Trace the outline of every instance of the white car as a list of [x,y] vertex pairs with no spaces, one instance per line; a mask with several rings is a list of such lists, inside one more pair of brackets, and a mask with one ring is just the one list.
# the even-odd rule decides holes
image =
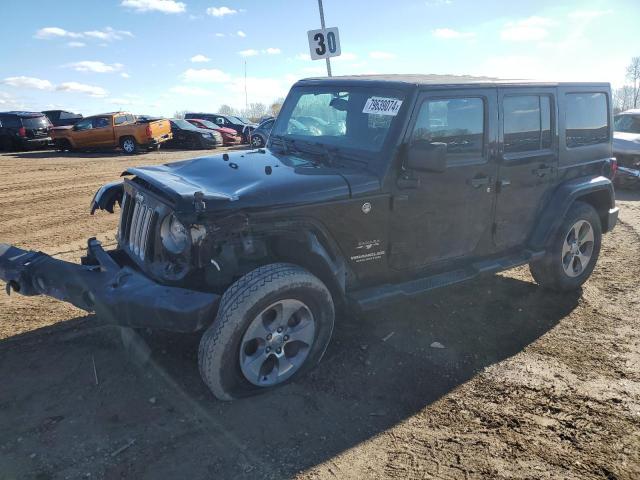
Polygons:
[[640,109],[631,109],[614,116],[614,130],[613,149],[614,155],[617,159],[621,175],[616,176],[620,182],[629,177],[636,177],[636,183],[640,173]]

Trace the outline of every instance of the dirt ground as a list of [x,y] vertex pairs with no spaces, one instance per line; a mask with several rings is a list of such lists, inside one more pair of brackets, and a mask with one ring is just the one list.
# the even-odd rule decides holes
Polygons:
[[[376,478],[419,479],[640,479],[640,193],[620,193],[621,220],[615,231],[605,237],[599,265],[580,293],[560,295],[542,291],[533,282],[526,267],[436,292],[411,302],[392,305],[359,318],[340,318],[325,360],[310,375],[274,393],[231,403],[217,402],[201,382],[196,365],[197,336],[154,333],[142,338],[100,323],[100,319],[50,298],[0,297],[0,479],[153,479],[176,478],[203,479],[353,479]],[[78,260],[90,235],[112,245],[117,217],[103,212],[90,217],[87,206],[99,185],[115,179],[126,167],[192,157],[201,153],[161,151],[137,156],[32,152],[0,155],[0,241],[57,254],[61,259]],[[431,348],[436,341],[445,348]]]

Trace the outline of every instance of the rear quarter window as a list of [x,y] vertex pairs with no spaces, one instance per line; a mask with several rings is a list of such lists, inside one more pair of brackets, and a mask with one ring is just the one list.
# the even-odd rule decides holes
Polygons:
[[609,141],[609,118],[607,97],[605,93],[600,92],[586,93],[570,93],[566,94],[565,126],[566,134],[566,144],[568,148],[572,148],[605,143]]

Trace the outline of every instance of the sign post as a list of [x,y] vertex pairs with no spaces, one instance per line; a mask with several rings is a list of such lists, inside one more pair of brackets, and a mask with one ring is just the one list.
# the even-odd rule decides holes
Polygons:
[[311,58],[313,60],[325,59],[326,63],[328,77],[332,76],[330,60],[331,57],[339,56],[341,54],[338,27],[326,28],[323,9],[322,0],[318,0],[319,11],[320,13],[321,29],[307,31]]

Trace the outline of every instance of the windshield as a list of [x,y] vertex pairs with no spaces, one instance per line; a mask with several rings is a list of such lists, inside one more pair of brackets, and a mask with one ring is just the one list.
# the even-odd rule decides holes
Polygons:
[[171,122],[181,129],[186,130],[197,130],[199,129],[187,121],[185,120],[179,119],[175,119],[171,121]]
[[395,90],[365,87],[317,87],[297,87],[292,90],[283,110],[276,121],[272,135],[279,136],[337,147],[344,147],[371,152],[380,152],[389,132],[397,120],[404,96],[402,92]]
[[[210,121],[206,120],[198,120],[198,123],[202,125],[204,127],[210,129],[216,129],[216,130],[220,128],[219,125],[217,125]],[[197,127],[198,125],[196,124],[195,126]]]
[[640,134],[640,115],[630,115],[618,115],[614,117],[614,131],[619,132]]

